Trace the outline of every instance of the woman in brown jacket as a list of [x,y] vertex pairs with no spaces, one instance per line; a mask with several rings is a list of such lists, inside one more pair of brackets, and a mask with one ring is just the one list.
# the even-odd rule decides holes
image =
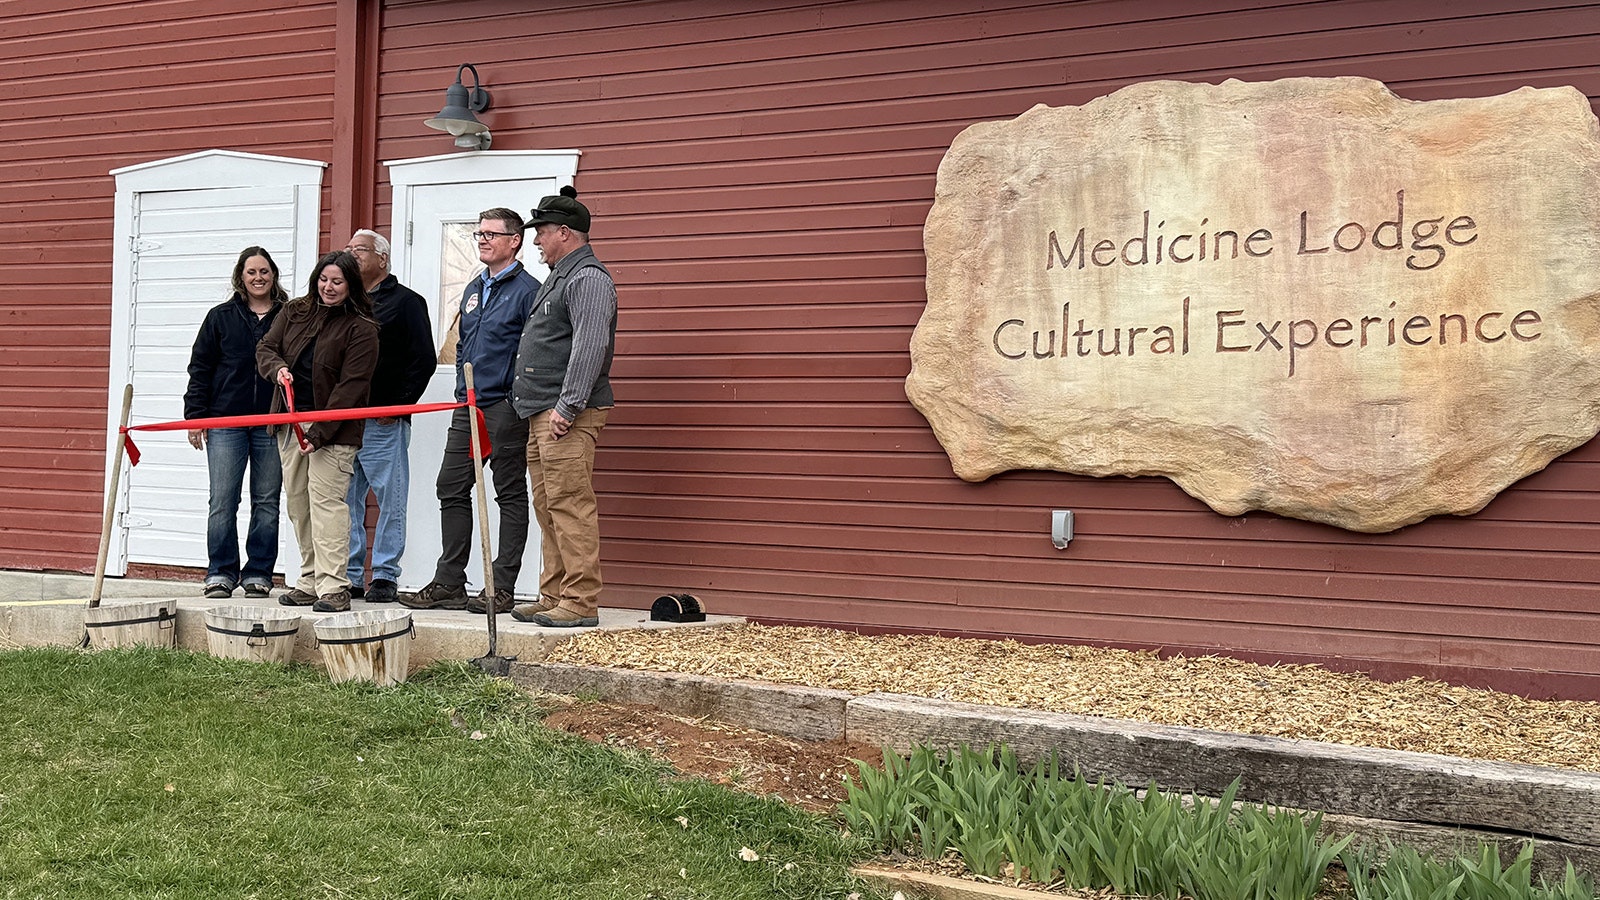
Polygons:
[[[378,353],[378,330],[356,258],[346,251],[322,256],[313,268],[306,294],[287,303],[257,347],[257,368],[262,377],[293,390],[296,412],[366,407]],[[349,581],[346,575],[349,538],[349,512],[345,499],[356,453],[362,441],[363,419],[309,423],[302,426],[307,446],[303,446],[291,426],[276,426],[286,505],[301,553],[299,580],[278,600],[283,605],[309,606],[321,613],[350,609]],[[272,412],[287,411],[284,391],[275,391]]]

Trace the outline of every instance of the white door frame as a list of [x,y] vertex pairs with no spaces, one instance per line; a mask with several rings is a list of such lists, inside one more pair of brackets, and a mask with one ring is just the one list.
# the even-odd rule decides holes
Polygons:
[[[102,497],[109,491],[115,447],[120,438],[117,433],[124,385],[131,382],[134,275],[133,229],[141,193],[245,187],[286,186],[295,188],[295,259],[315,260],[320,233],[321,187],[326,162],[214,149],[110,170],[115,183],[107,426],[107,460]],[[113,576],[127,573],[127,528],[119,513],[114,522],[106,572]],[[116,499],[119,508],[125,509],[130,480],[123,478]]]
[[[506,202],[533,205],[540,197],[525,197],[527,182],[539,182],[551,191],[573,184],[580,153],[575,150],[517,150],[509,151],[478,151],[387,162],[392,186],[391,270],[396,277],[429,300],[430,318],[436,329],[443,329],[442,312],[450,298],[435,296],[441,291],[437,269],[422,284],[416,279],[432,262],[420,259],[420,253],[439,253],[438,235],[433,229],[438,191],[456,186],[470,186],[472,194],[483,194],[477,189],[505,183]],[[412,434],[410,490],[408,496],[408,539],[401,566],[401,589],[422,585],[433,576],[439,548],[439,522],[434,477],[444,445],[447,420],[418,418]],[[437,367],[423,401],[448,401],[454,397],[455,365],[451,362]],[[536,596],[540,565],[535,561],[524,565],[515,590],[521,596]],[[475,541],[467,573],[469,587],[482,581],[479,546]],[[539,543],[536,521],[530,521],[529,547],[537,560]],[[497,508],[490,506],[491,529],[497,529]],[[434,234],[431,246],[422,246],[424,236]],[[462,215],[475,217],[481,207],[474,207]],[[526,259],[532,244],[525,242],[523,255]],[[511,183],[522,183],[520,191],[512,192]]]

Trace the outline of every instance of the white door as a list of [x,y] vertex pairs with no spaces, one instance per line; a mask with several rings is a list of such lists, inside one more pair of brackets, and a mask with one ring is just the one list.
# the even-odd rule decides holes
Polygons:
[[[206,311],[229,297],[231,273],[240,251],[251,244],[266,247],[280,267],[282,284],[291,293],[316,254],[322,163],[215,150],[113,170],[117,183],[113,271],[109,422],[117,424],[124,383],[135,388],[130,425],[182,420],[190,351]],[[189,446],[183,432],[135,432],[142,463],[124,470],[106,572],[123,575],[129,561],[205,568],[208,477],[205,453]],[[280,530],[279,572],[299,567],[291,529],[285,517]],[[249,511],[248,497],[240,505],[240,536],[245,534]]]
[[[399,279],[428,299],[437,348],[448,352],[453,346],[453,325],[457,305],[465,284],[482,270],[470,233],[476,228],[479,212],[493,207],[509,207],[525,217],[540,199],[573,182],[578,154],[574,151],[488,151],[389,163],[394,191],[393,270]],[[432,579],[441,545],[439,510],[435,484],[450,419],[448,412],[413,417],[406,549],[401,562],[401,589],[414,590]],[[516,594],[530,598],[538,595],[540,532],[533,521]],[[448,402],[454,400],[455,374],[453,355],[450,363],[441,362],[422,402]],[[484,573],[477,539],[466,571],[470,593],[481,589]],[[547,272],[530,240],[524,239],[523,262],[541,281]],[[498,541],[498,518],[492,484],[488,484],[491,543]]]
[[[294,190],[286,186],[141,193],[132,241],[136,274],[132,288],[130,356],[135,392],[130,422],[137,424],[182,419],[189,358],[198,328],[210,308],[229,296],[231,271],[242,248],[255,244],[265,247],[279,263],[284,283],[292,290],[298,276],[280,260],[293,260]],[[208,496],[205,453],[188,445],[184,432],[153,432],[136,436],[143,461],[129,473],[126,511],[122,521],[127,530],[128,561],[204,567],[207,563],[206,528]],[[248,498],[240,504],[240,537],[245,534],[249,513]]]

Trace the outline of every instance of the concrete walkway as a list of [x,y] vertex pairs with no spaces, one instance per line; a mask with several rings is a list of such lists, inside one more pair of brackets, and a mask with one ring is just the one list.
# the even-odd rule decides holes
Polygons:
[[[31,646],[77,646],[85,634],[84,613],[94,579],[83,575],[0,571],[0,648]],[[176,645],[205,653],[208,644],[203,611],[220,606],[268,607],[300,613],[302,618],[295,649],[295,660],[320,665],[311,622],[327,615],[304,608],[279,607],[275,599],[281,588],[267,600],[248,600],[240,589],[228,600],[202,598],[198,582],[107,578],[102,587],[102,607],[142,599],[175,599],[177,603]],[[411,670],[441,659],[468,660],[484,656],[489,650],[486,617],[462,611],[412,611],[396,604],[374,604],[353,600],[352,611],[385,610],[411,614],[415,635],[409,651]],[[497,655],[530,662],[544,659],[559,643],[595,629],[543,628],[502,614],[497,621]],[[705,628],[743,621],[736,617],[708,616],[706,623],[676,624],[650,621],[648,610],[602,608],[599,630]]]

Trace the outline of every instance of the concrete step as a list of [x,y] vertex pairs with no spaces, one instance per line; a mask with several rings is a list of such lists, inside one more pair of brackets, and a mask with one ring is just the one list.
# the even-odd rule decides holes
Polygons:
[[[77,646],[85,635],[84,614],[93,583],[90,576],[0,572],[0,648],[34,646]],[[311,622],[327,615],[302,608],[279,607],[275,598],[248,599],[239,591],[230,599],[208,599],[200,596],[201,585],[191,582],[106,579],[102,592],[102,607],[138,599],[173,599],[177,601],[176,646],[206,653],[208,642],[203,611],[220,606],[252,606],[291,609],[302,616],[294,657],[298,661],[321,665]],[[408,610],[396,604],[375,604],[353,600],[351,610],[397,610],[411,613],[415,636],[409,652],[411,670],[441,659],[469,660],[485,656],[489,648],[486,617],[464,611]],[[526,661],[543,660],[558,644],[594,629],[547,628],[514,620],[508,613],[498,616],[496,655]],[[737,617],[708,616],[705,623],[676,624],[650,621],[647,610],[601,608],[599,630],[714,628],[743,620]]]

